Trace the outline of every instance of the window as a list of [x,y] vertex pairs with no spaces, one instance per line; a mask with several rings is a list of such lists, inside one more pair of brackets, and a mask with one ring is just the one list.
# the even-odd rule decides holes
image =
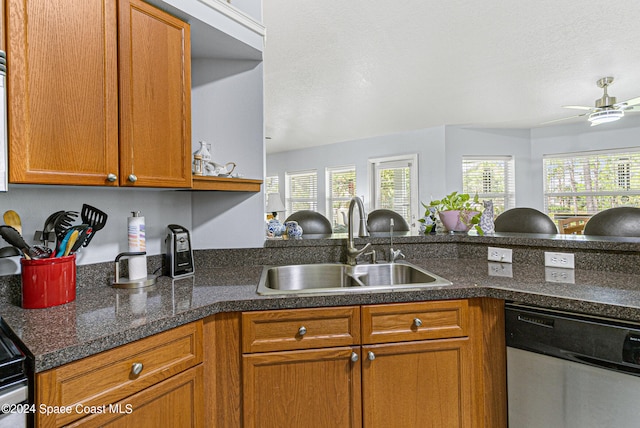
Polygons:
[[555,218],[585,215],[592,215],[605,209],[623,205],[640,207],[640,148],[615,151],[607,151],[568,153],[560,155],[543,156],[545,209],[548,214]]
[[288,172],[285,174],[286,178],[286,200],[285,204],[287,212],[285,218],[295,212],[302,210],[310,210],[317,211],[317,173],[315,169],[310,171]]
[[276,176],[267,176],[265,180],[265,190],[266,194],[275,193],[279,193],[279,178],[276,174]]
[[347,217],[350,200],[356,195],[356,173],[355,166],[346,166],[344,167],[326,168],[327,192],[327,212],[332,223],[334,232],[345,232],[347,225]]
[[467,193],[472,196],[477,194],[480,199],[491,199],[494,203],[494,211],[496,215],[508,209],[515,207],[515,193],[514,162],[512,156],[487,157],[479,156],[464,156],[462,161],[463,187],[463,193]]
[[369,160],[371,173],[372,209],[388,209],[396,212],[403,216],[413,231],[417,230],[417,219],[420,215],[418,204],[418,169],[417,154],[412,155],[399,156]]

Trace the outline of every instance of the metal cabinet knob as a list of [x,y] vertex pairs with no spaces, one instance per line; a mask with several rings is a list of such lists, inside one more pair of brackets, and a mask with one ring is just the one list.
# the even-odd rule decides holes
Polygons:
[[143,364],[141,363],[133,363],[131,371],[133,375],[137,376],[142,372],[143,368]]
[[107,181],[111,182],[115,182],[117,179],[117,175],[112,173],[109,173],[107,176]]
[[372,351],[368,351],[368,359],[371,361],[375,360],[376,356],[375,355]]
[[128,180],[133,183],[137,181],[137,179],[138,179],[136,175],[132,174],[131,173],[128,177]]
[[415,318],[413,321],[414,326],[416,327],[420,327],[424,324],[422,322],[419,318]]
[[303,336],[307,333],[307,329],[303,326],[301,326],[298,331],[298,335]]
[[356,352],[352,352],[351,356],[350,358],[352,362],[357,362],[359,358],[358,354]]

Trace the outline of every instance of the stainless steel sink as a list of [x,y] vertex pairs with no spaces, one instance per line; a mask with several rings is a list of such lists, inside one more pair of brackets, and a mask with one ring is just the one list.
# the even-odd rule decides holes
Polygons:
[[324,264],[290,265],[264,268],[257,291],[260,294],[278,294],[341,293],[371,291],[386,291],[424,288],[451,285],[450,281],[436,275],[407,262],[399,262],[383,264],[368,264],[352,266],[345,264]]

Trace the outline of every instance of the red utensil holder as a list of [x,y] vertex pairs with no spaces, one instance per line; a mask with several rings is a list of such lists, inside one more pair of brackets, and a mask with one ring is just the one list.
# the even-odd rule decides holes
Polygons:
[[76,297],[76,258],[75,254],[64,257],[26,260],[21,258],[22,274],[22,307],[29,309],[52,307],[73,301]]

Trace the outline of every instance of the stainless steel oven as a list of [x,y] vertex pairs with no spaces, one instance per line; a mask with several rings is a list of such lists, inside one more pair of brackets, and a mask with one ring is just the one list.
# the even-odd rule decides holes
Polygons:
[[19,428],[26,427],[29,420],[33,420],[33,405],[29,405],[29,383],[27,373],[27,358],[25,354],[11,337],[11,332],[6,326],[3,320],[0,320],[0,428]]
[[593,316],[508,304],[505,313],[507,356],[507,368],[509,427],[514,428],[591,428],[640,426],[640,413],[638,405],[638,395],[640,391],[640,324],[630,323]]

